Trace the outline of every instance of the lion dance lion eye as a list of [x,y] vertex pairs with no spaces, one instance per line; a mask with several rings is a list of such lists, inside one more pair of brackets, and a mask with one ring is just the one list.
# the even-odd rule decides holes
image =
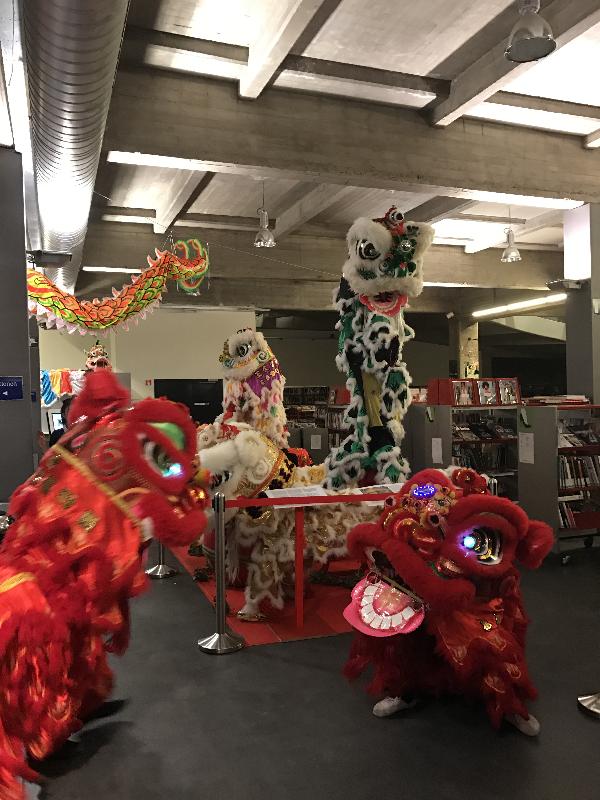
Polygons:
[[494,529],[481,527],[477,527],[466,532],[461,541],[462,547],[466,550],[474,553],[479,561],[488,565],[497,564],[502,560],[502,541],[500,533]]
[[250,350],[250,345],[246,344],[241,344],[236,348],[236,352],[239,357],[243,357],[247,355]]
[[381,255],[372,242],[365,240],[360,240],[357,244],[357,253],[360,258],[364,260],[374,260],[380,257]]

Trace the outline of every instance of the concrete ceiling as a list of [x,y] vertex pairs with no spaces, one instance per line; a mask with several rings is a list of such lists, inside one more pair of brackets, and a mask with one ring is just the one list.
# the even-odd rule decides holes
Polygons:
[[[600,123],[600,92],[590,77],[600,58],[600,1],[542,0],[542,11],[553,27],[560,48],[540,64],[516,66],[503,59],[503,49],[516,15],[516,3],[507,0],[401,3],[391,0],[217,0],[132,0],[110,107],[83,260],[84,266],[140,267],[150,246],[161,246],[172,226],[177,237],[197,235],[211,243],[215,297],[241,302],[241,289],[247,281],[250,304],[260,292],[269,307],[324,308],[344,259],[343,233],[356,216],[376,216],[393,204],[436,227],[436,248],[428,260],[426,280],[441,291],[420,309],[438,312],[444,300],[457,310],[483,300],[477,291],[538,289],[562,275],[562,216],[564,209],[600,200],[600,163],[592,149]],[[278,250],[258,254],[251,245],[264,186],[265,203],[279,242]],[[499,266],[499,255],[510,218],[524,259],[517,267]],[[78,290],[89,295],[109,288],[106,275],[85,273],[79,276]],[[0,23],[10,32],[10,1],[0,0]],[[4,65],[11,73],[15,56],[3,39]],[[0,72],[0,131],[4,104]],[[277,290],[286,296],[278,307]]]

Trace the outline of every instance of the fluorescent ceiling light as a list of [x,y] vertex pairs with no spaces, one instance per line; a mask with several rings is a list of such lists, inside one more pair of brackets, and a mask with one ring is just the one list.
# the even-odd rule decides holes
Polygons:
[[209,54],[151,44],[146,46],[144,61],[145,65],[178,71],[236,80],[240,79],[247,65],[241,61]]
[[102,221],[119,222],[141,224],[154,224],[155,220],[153,217],[149,216],[130,215],[122,214],[114,214],[108,213],[101,216]]
[[135,274],[141,274],[142,270],[141,269],[137,269],[122,267],[89,266],[83,266],[82,269],[84,272],[105,273],[112,273]]
[[509,124],[545,130],[556,131],[576,135],[586,135],[592,133],[600,127],[598,120],[589,117],[549,111],[497,103],[484,102],[469,110],[466,116]]
[[500,193],[491,191],[473,190],[462,190],[458,196],[491,203],[499,203],[504,205],[517,206],[528,206],[540,208],[565,209],[571,209],[583,205],[583,201],[564,198],[551,198],[536,196],[530,196],[515,194]]
[[567,293],[556,293],[545,295],[544,297],[521,301],[486,309],[473,312],[472,317],[479,318],[489,316],[497,316],[516,311],[546,306],[563,302],[567,297]]
[[194,171],[206,171],[206,163],[196,159],[192,159],[137,152],[116,151],[110,150],[107,156],[107,162],[141,166],[156,167],[170,169],[182,169]]
[[454,282],[444,282],[428,281],[424,281],[423,284],[424,287],[429,287],[452,288],[463,288],[471,286],[472,284],[465,282],[460,283]]

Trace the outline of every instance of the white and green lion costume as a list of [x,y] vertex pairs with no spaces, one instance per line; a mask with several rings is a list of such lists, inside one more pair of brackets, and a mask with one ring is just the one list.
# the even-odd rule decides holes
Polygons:
[[346,376],[346,384],[352,398],[344,418],[351,432],[327,458],[327,487],[337,489],[366,481],[379,484],[395,483],[404,479],[410,470],[400,448],[404,433],[402,420],[410,403],[410,376],[402,359],[402,344],[414,337],[414,332],[404,321],[404,310],[409,298],[418,296],[423,288],[422,257],[433,241],[434,229],[428,224],[404,221],[404,216],[393,207],[380,219],[361,218],[354,222],[347,235],[348,255],[335,301],[341,317],[335,328],[339,331],[337,366]]

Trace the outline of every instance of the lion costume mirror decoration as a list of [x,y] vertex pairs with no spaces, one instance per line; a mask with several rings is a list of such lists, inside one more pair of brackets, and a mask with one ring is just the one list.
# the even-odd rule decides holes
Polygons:
[[361,218],[354,222],[347,235],[348,254],[335,303],[340,315],[336,328],[339,332],[337,366],[346,376],[346,385],[352,397],[344,419],[351,432],[327,458],[327,485],[334,490],[359,483],[388,484],[403,480],[408,473],[408,464],[402,456],[400,447],[404,434],[402,420],[410,402],[410,375],[401,359],[403,344],[414,337],[414,331],[405,323],[403,311],[409,299],[420,294],[423,287],[423,256],[433,241],[434,229],[425,223],[405,222],[402,214],[394,206],[380,219]]
[[10,522],[0,552],[0,796],[17,800],[25,796],[22,780],[35,781],[37,777],[27,764],[28,756],[41,760],[61,746],[100,707],[111,691],[113,680],[107,656],[125,652],[129,637],[129,599],[144,590],[147,580],[143,570],[143,552],[154,534],[168,545],[186,545],[204,529],[206,495],[191,483],[195,470],[196,430],[186,409],[167,400],[146,399],[132,407],[129,395],[107,368],[88,372],[81,394],[74,399],[70,411],[70,428],[55,446],[46,453],[34,475],[14,492],[8,510]]

